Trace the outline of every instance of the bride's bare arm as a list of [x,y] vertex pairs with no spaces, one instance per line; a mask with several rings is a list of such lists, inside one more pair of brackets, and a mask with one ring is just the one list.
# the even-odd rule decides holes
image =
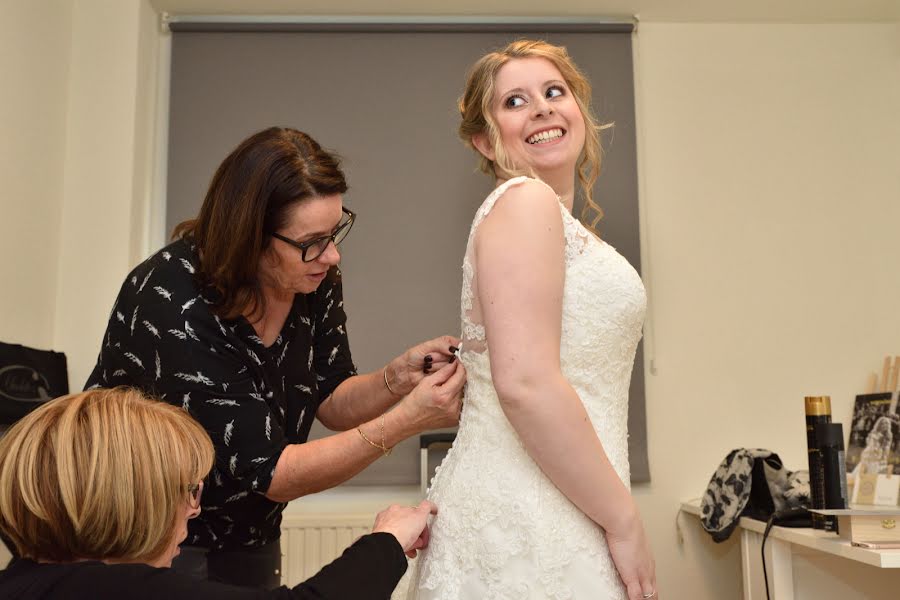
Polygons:
[[550,190],[537,183],[527,182],[508,189],[478,228],[475,246],[478,294],[491,354],[492,378],[504,411],[532,457],[563,493],[594,521],[606,528],[613,528],[636,511],[630,494],[612,467],[579,397],[561,372],[560,363],[561,310],[564,279],[564,233],[558,202]]
[[[475,243],[478,296],[491,355],[491,373],[503,410],[531,456],[552,481],[582,511],[607,531],[611,549],[623,579],[630,588],[652,579],[652,563],[635,502],[610,463],[578,395],[560,371],[560,345],[563,289],[565,274],[565,240],[558,201],[551,191],[538,182],[528,182],[508,189],[478,228]],[[616,556],[615,542],[618,536],[630,538],[625,553],[633,556]]]

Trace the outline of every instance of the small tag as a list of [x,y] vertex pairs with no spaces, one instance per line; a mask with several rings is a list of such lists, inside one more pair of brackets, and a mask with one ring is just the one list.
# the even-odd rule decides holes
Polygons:
[[862,473],[857,476],[854,488],[854,494],[853,503],[860,504],[875,504],[876,486],[879,476],[874,474]]
[[875,487],[873,504],[884,506],[897,506],[900,495],[900,477],[895,477],[890,474],[878,475]]

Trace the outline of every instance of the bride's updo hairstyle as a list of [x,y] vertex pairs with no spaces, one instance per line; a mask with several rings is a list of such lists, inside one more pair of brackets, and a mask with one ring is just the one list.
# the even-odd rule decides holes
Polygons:
[[529,170],[524,170],[512,163],[502,145],[498,128],[492,112],[495,96],[494,84],[500,68],[512,59],[543,58],[551,62],[560,72],[571,91],[585,121],[585,141],[582,153],[577,165],[578,178],[585,201],[582,211],[582,220],[587,222],[590,211],[595,212],[595,217],[589,221],[593,228],[603,215],[602,208],[592,200],[592,187],[600,173],[601,157],[600,131],[612,126],[612,124],[599,125],[590,107],[592,93],[590,83],[570,57],[565,47],[553,45],[541,40],[517,40],[498,50],[487,54],[477,61],[469,71],[464,93],[457,103],[462,120],[458,132],[460,137],[467,146],[477,151],[472,141],[473,136],[483,133],[487,134],[495,154],[494,162],[480,154],[480,168],[485,174],[512,177],[522,175],[537,176]]

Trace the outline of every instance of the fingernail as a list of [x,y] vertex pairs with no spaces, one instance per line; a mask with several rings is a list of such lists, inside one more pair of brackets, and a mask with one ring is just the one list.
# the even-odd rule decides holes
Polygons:
[[432,356],[430,355],[426,355],[424,358],[425,362],[428,363],[432,362],[433,360]]
[[458,352],[459,349],[458,348],[454,346],[450,346],[449,349],[451,353],[455,353]]
[[449,362],[451,364],[456,360],[456,356],[454,355],[450,357]]

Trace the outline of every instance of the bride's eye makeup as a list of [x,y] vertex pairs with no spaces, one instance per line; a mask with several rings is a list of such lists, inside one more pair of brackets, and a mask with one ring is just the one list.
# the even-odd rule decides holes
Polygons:
[[565,89],[560,85],[554,84],[547,88],[545,95],[548,98],[553,98],[560,97],[565,95]]
[[[513,109],[521,107],[528,103],[523,94],[517,92],[510,95],[503,100],[502,104],[503,108],[509,109]],[[566,89],[561,83],[553,83],[548,85],[544,93],[544,97],[548,99],[552,99],[564,96],[568,93]]]
[[506,108],[517,108],[523,106],[526,102],[524,98],[521,95],[515,94],[510,96],[504,100],[503,105]]

